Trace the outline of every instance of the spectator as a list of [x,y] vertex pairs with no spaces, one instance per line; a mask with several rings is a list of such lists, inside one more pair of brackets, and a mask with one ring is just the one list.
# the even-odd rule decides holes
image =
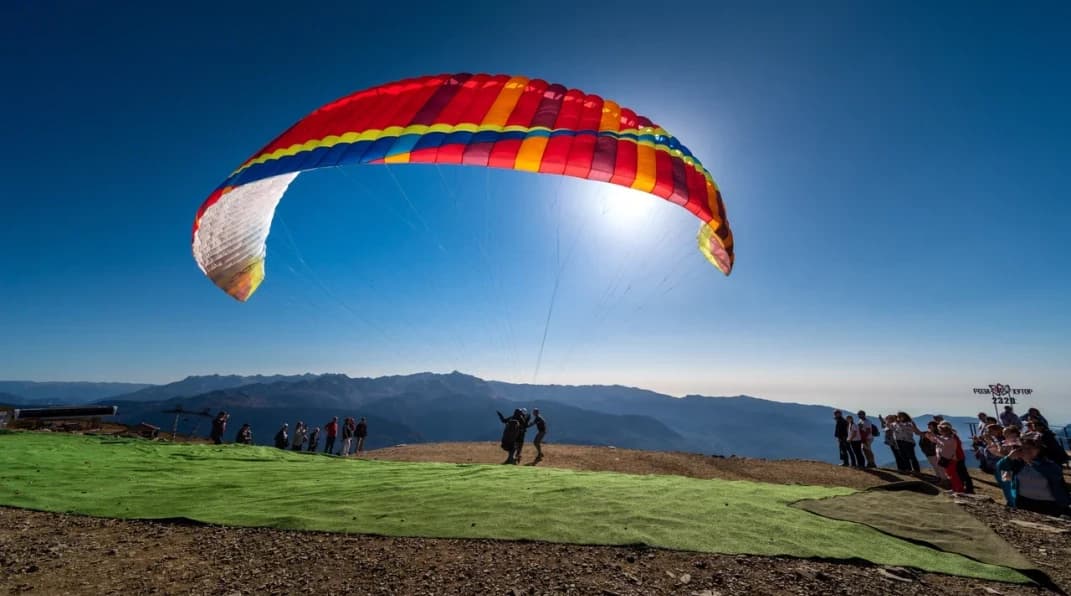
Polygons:
[[356,444],[355,454],[359,456],[363,454],[365,441],[367,434],[367,422],[365,417],[361,417],[355,428]]
[[288,424],[284,423],[277,433],[274,438],[275,447],[281,449],[286,449],[289,443],[288,430]]
[[[937,479],[939,485],[945,488],[950,488],[949,478],[944,468],[938,464],[937,445],[931,440],[927,434],[921,434],[919,441],[919,447],[930,464]],[[938,431],[937,422],[932,420],[927,425],[929,433],[937,434]]]
[[308,451],[315,453],[318,449],[319,438],[321,431],[320,427],[316,427],[310,434],[308,440]]
[[355,420],[351,417],[347,417],[344,422],[342,429],[342,434],[343,438],[341,450],[339,454],[344,457],[348,456],[349,454],[356,426]]
[[1000,416],[1001,425],[1005,427],[1014,426],[1022,428],[1022,422],[1019,417],[1014,411],[1013,407],[1010,405],[1006,405]]
[[1015,425],[1005,426],[1003,432],[1004,441],[1003,442],[1006,449],[1008,451],[1017,447],[1021,444],[1021,431],[1019,427]]
[[875,458],[871,446],[875,436],[879,432],[876,427],[866,416],[866,412],[861,410],[857,413],[858,417],[858,423],[862,440],[861,446],[866,462],[866,468],[876,468],[876,463]]
[[253,436],[251,428],[249,424],[245,423],[239,430],[236,436],[236,442],[242,444],[253,445]]
[[865,468],[865,462],[862,447],[861,432],[858,424],[854,421],[853,417],[850,415],[845,417],[848,424],[848,441],[850,450],[849,455],[851,466],[860,469]]
[[1025,428],[1021,438],[1026,439],[1024,438],[1040,439],[1041,433],[1036,422],[1030,418],[1023,417],[1023,420]]
[[891,415],[883,417],[879,416],[885,434],[884,443],[889,447],[893,454],[896,464],[898,470],[902,471],[905,467],[903,458],[900,453],[898,445],[894,434],[893,429],[896,424],[896,415]]
[[1040,456],[1039,447],[1036,441],[1027,439],[998,462],[997,468],[1008,506],[1053,516],[1068,514],[1069,499],[1067,489],[1064,483],[1060,466]]
[[224,411],[220,411],[213,420],[210,436],[214,444],[218,445],[223,443],[223,439],[226,428],[226,424],[230,416]]
[[303,421],[297,421],[292,438],[292,451],[302,451],[306,442],[308,430],[307,427]]
[[1036,430],[1038,436],[1035,440],[1039,448],[1040,456],[1060,466],[1066,465],[1071,459],[1052,431],[1042,422],[1035,419],[1032,423]]
[[961,440],[955,430],[949,425],[954,440],[956,451],[956,459],[955,463],[957,473],[962,483],[965,494],[974,494],[973,480],[966,465],[966,459]]
[[325,425],[326,436],[324,453],[333,453],[333,449],[339,426],[337,415],[332,420]]
[[1028,409],[1027,414],[1023,418],[1026,420],[1032,420],[1036,422],[1039,422],[1047,428],[1049,427],[1048,421],[1040,412],[1037,408],[1032,407]]
[[920,473],[920,466],[916,455],[915,448],[916,443],[914,438],[916,426],[910,416],[904,412],[898,412],[893,428],[893,433],[902,462],[904,466],[900,471],[903,472],[916,474]]
[[937,426],[937,432],[919,430],[916,425],[912,424],[913,429],[916,434],[923,435],[936,445],[936,453],[938,457],[938,466],[944,469],[954,493],[965,493],[965,487],[962,478],[957,470],[957,459],[958,455],[957,446],[959,442],[950,423],[942,420]]
[[1004,444],[1004,434],[999,424],[994,424],[989,425],[985,430],[982,440],[983,449],[979,455],[980,463],[980,469],[990,474],[996,473],[996,463],[1007,454],[1008,450]]
[[849,466],[850,452],[850,448],[848,442],[848,422],[844,419],[841,410],[835,410],[833,414],[835,421],[835,427],[834,436],[838,443],[839,455],[842,462],[841,466],[845,467]]

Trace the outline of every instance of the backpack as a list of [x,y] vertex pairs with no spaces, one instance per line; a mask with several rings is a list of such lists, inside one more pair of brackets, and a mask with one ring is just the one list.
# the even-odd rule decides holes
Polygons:
[[872,435],[874,438],[882,436],[879,429],[878,426],[871,423]]

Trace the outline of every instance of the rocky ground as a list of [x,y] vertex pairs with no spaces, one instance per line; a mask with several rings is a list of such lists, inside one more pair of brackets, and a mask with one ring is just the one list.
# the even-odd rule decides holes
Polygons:
[[[52,594],[241,594],[345,593],[368,594],[723,594],[1043,594],[1047,590],[873,566],[865,563],[687,553],[628,547],[594,547],[538,543],[378,537],[104,519],[0,508],[0,592]],[[669,473],[700,477],[865,487],[900,477],[892,472],[866,473],[813,462],[778,462],[669,453],[652,453],[590,447],[554,446],[540,465],[637,473]],[[987,523],[1067,589],[1071,585],[1071,522],[1011,511],[986,497],[963,500],[962,505]],[[491,444],[445,444],[398,447],[368,453],[373,458],[424,461],[497,461],[502,454]]]

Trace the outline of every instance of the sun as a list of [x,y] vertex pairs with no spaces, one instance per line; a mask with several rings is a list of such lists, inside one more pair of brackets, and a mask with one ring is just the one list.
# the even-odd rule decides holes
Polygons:
[[606,189],[600,189],[600,195],[604,198],[597,207],[603,211],[602,216],[605,226],[617,231],[637,231],[653,218],[657,212],[655,208],[660,199],[647,193],[615,185],[607,185]]

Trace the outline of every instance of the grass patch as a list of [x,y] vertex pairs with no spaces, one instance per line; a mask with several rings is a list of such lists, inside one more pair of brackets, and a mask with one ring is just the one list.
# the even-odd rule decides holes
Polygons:
[[850,494],[852,489],[576,471],[549,468],[366,461],[296,453],[263,447],[169,444],[138,440],[37,433],[0,433],[0,505],[119,518],[161,519],[182,517],[213,524],[425,537],[525,539],[567,543],[612,545],[639,544],[688,551],[868,560],[880,564],[908,566],[937,572],[1011,582],[1028,581],[1014,571],[908,543],[855,523],[826,519],[787,505],[800,499]]

